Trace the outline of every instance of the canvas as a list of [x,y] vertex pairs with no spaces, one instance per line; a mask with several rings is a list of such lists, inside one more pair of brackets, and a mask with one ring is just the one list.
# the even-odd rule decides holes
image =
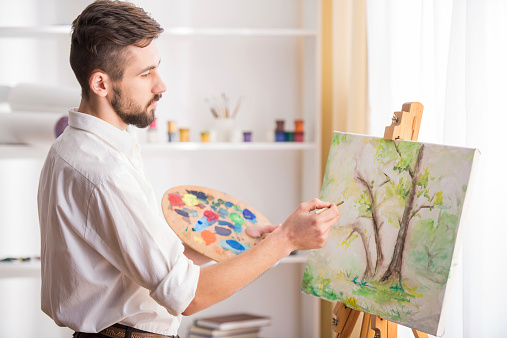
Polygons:
[[353,309],[376,315],[388,320],[434,335],[442,336],[445,323],[445,310],[449,297],[452,280],[452,271],[456,264],[463,233],[462,228],[469,198],[472,173],[480,153],[475,149],[454,147],[399,140],[392,141],[366,136],[335,132],[333,138],[321,191],[320,199],[330,202],[345,202],[340,208],[340,220],[333,227],[325,248],[310,251],[303,278],[302,290],[306,293],[332,301],[338,301]]

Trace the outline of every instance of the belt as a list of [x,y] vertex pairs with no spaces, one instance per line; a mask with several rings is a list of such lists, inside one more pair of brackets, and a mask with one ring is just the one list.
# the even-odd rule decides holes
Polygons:
[[169,337],[176,338],[179,336],[170,336],[153,333],[144,331],[119,324],[114,325],[109,327],[98,333],[104,336],[114,338],[124,338],[128,337],[127,334],[130,330],[130,338],[167,338]]

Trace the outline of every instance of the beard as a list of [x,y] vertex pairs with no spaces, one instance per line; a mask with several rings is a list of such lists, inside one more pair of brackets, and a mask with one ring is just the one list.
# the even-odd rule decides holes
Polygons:
[[111,104],[116,113],[125,124],[133,125],[139,128],[144,128],[150,125],[155,120],[155,109],[148,111],[151,104],[159,100],[162,96],[162,94],[155,94],[145,107],[143,108],[138,104],[134,102],[129,98],[123,97],[122,92],[119,88],[113,86],[113,96],[111,100]]

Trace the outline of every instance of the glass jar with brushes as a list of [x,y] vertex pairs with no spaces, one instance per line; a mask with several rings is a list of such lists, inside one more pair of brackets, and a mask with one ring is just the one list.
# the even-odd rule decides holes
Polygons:
[[221,99],[206,99],[206,100],[210,106],[210,110],[214,118],[214,131],[216,134],[216,141],[221,142],[241,142],[241,132],[236,127],[236,122],[235,118],[241,105],[243,99],[241,96],[236,103],[234,109],[231,110],[229,104],[229,97],[224,93],[222,93]]

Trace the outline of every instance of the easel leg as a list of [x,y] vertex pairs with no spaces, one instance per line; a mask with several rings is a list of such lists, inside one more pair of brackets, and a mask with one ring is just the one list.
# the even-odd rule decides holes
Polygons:
[[347,307],[338,301],[333,311],[335,315],[333,318],[333,329],[337,334],[336,338],[349,338],[352,333],[360,314],[360,312],[356,310]]
[[370,321],[371,319],[371,315],[366,313],[364,313],[361,329],[360,336],[360,338],[374,338],[375,334],[375,331],[371,329]]
[[412,329],[412,333],[413,332],[415,338],[428,338],[428,334],[418,331],[414,329]]
[[371,330],[375,332],[374,338],[397,338],[397,324],[386,320],[374,315],[370,316],[370,324]]
[[[360,334],[360,338],[397,338],[397,324],[381,318],[375,315],[364,313]],[[343,303],[337,302],[333,311],[334,315],[332,328],[337,333],[336,338],[350,338],[360,314],[360,312],[346,307]],[[412,329],[415,338],[428,338],[428,334]]]

